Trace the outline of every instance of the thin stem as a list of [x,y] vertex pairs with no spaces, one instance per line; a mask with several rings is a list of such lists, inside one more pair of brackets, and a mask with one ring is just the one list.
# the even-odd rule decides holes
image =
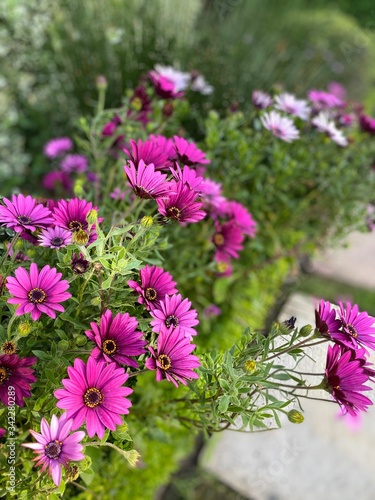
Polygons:
[[7,247],[6,251],[1,260],[0,265],[0,269],[2,266],[9,254],[13,249],[18,239],[19,239],[20,233],[17,232],[13,237],[8,247]]
[[298,343],[288,347],[288,348],[281,350],[275,354],[265,359],[263,362],[267,362],[283,354],[287,353],[292,350],[293,350],[302,346],[306,347],[310,347],[328,341],[328,339],[324,339],[318,342],[311,344],[307,344],[305,343],[312,341],[315,337],[316,339],[316,334],[312,335],[312,336]]
[[134,372],[129,373],[128,376],[129,378],[132,377],[136,376],[142,373],[145,373],[151,371],[148,369],[145,369],[141,370]]
[[16,314],[14,314],[9,321],[7,329],[7,339],[10,340],[11,340],[11,328],[14,321],[16,317]]
[[322,383],[318,385],[314,386],[302,386],[300,385],[294,386],[287,384],[277,383],[271,382],[276,388],[281,387],[285,387],[294,389],[313,390],[319,390],[324,389],[323,385]]

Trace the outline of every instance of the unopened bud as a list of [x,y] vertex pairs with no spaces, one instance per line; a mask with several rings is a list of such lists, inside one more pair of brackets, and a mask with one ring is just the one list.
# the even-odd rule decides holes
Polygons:
[[290,422],[292,423],[299,424],[303,422],[304,421],[304,417],[300,411],[294,409],[290,411],[289,411],[287,415]]
[[140,457],[140,454],[134,449],[127,452],[126,453],[126,458],[130,466],[134,467],[137,463]]
[[83,335],[78,335],[75,340],[76,345],[79,347],[80,347],[84,346],[87,342],[87,337]]
[[98,214],[97,210],[93,209],[89,211],[86,217],[86,222],[87,220],[88,224],[92,225],[96,223],[98,219]]
[[300,330],[300,336],[304,337],[309,336],[313,329],[311,325],[304,325]]
[[108,85],[107,82],[107,81],[104,75],[99,75],[96,79],[96,86],[98,90],[106,90]]
[[141,99],[138,97],[134,97],[130,102],[130,106],[132,110],[137,111],[141,111],[142,109],[143,104]]
[[80,471],[77,465],[73,464],[71,465],[69,465],[66,469],[66,479],[71,482],[76,480],[79,477]]
[[256,369],[257,364],[256,363],[253,359],[249,359],[244,363],[243,367],[246,372],[250,374],[254,373],[254,372]]
[[79,245],[86,245],[89,239],[89,237],[87,233],[82,229],[79,230],[74,232],[72,236],[72,242]]
[[28,335],[30,333],[31,329],[31,325],[29,322],[25,321],[26,322],[21,322],[18,326],[18,332],[20,336],[24,337]]
[[96,272],[100,272],[103,268],[103,266],[100,262],[96,262],[93,266],[93,267]]
[[78,462],[78,466],[80,471],[84,471],[90,468],[92,464],[92,460],[90,456],[86,455],[84,459]]
[[153,220],[152,216],[143,216],[141,220],[141,225],[143,228],[147,228],[152,226],[153,224]]
[[84,195],[83,182],[80,180],[78,178],[74,185],[73,190],[75,195],[80,198],[81,197]]
[[169,117],[173,114],[174,110],[174,106],[172,102],[166,102],[163,107],[162,110],[162,112],[165,117]]

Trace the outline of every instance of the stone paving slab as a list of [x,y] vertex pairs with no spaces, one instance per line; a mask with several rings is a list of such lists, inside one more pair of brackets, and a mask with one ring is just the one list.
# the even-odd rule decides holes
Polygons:
[[[278,430],[253,433],[242,433],[228,430],[213,437],[201,456],[202,466],[249,500],[375,500],[375,412],[373,406],[361,419],[361,426],[356,430],[349,428],[342,418],[338,419],[339,407],[335,403],[303,400],[305,422],[299,425],[291,424],[285,416],[281,419],[283,427]],[[280,315],[280,320],[286,319],[293,315],[297,317],[298,326],[314,322],[314,299],[308,295],[294,294],[289,299]],[[326,347],[318,346],[312,355],[317,362],[306,361],[301,371],[323,372],[325,367]]]
[[332,279],[371,290],[375,290],[375,232],[367,233],[353,232],[344,241],[345,247],[338,247],[326,250],[315,259],[313,263],[313,272]]

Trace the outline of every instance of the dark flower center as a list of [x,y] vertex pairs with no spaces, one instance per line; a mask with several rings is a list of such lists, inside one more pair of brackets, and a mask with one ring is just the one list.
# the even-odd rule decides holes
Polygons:
[[179,321],[177,317],[173,315],[169,315],[165,320],[165,324],[167,327],[168,329],[172,324],[175,328],[176,327],[179,325]]
[[2,366],[0,366],[0,385],[9,378],[9,374],[10,374],[6,367]]
[[2,348],[3,353],[10,355],[10,354],[14,354],[16,351],[16,345],[15,343],[11,341],[6,341],[8,342],[3,343]]
[[217,246],[221,246],[223,245],[225,241],[224,236],[220,233],[216,233],[213,238],[214,244]]
[[58,459],[59,456],[62,450],[62,442],[56,440],[49,443],[45,446],[45,450],[44,452],[47,457],[51,459]]
[[30,291],[29,291],[28,295],[29,301],[35,304],[44,302],[44,301],[46,298],[47,297],[45,292],[41,289],[37,288],[35,288]]
[[31,223],[32,221],[30,217],[23,215],[21,215],[17,217],[17,220],[22,224],[27,225]]
[[167,212],[166,210],[168,216],[176,220],[179,220],[181,216],[181,210],[178,208],[174,206],[167,208]]
[[78,221],[71,221],[68,226],[70,230],[74,231],[82,230],[83,228],[82,223]]
[[51,239],[51,243],[52,245],[57,247],[61,246],[64,242],[64,239],[60,237],[55,237]]
[[352,337],[356,338],[358,335],[356,330],[352,325],[348,324],[347,327],[346,327],[350,335],[352,335]]
[[152,197],[148,191],[142,186],[136,186],[135,185],[134,190],[137,196],[144,199],[148,199],[152,198]]
[[153,301],[157,299],[157,292],[154,288],[150,288],[150,287],[145,290],[145,295],[148,300]]
[[195,164],[197,162],[192,161],[186,154],[178,154],[178,156],[182,164],[187,166],[191,166]]
[[116,352],[117,348],[117,345],[114,340],[108,339],[109,340],[105,340],[102,345],[102,349],[105,354],[110,355]]
[[87,389],[84,395],[84,404],[90,408],[94,408],[96,407],[103,402],[103,396],[100,390],[94,387]]
[[169,369],[171,366],[171,359],[165,354],[161,354],[160,356],[159,354],[158,360],[161,369],[165,371]]

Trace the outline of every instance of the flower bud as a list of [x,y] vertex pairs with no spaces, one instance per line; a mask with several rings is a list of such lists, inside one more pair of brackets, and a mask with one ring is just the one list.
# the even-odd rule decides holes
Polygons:
[[66,340],[63,339],[58,342],[58,347],[61,349],[67,349],[69,346],[69,342]]
[[153,224],[153,220],[152,216],[143,216],[141,220],[141,225],[143,228],[147,228],[152,226]]
[[250,374],[254,373],[254,372],[256,369],[257,364],[256,363],[253,359],[249,359],[244,363],[243,367],[246,372]]
[[309,336],[313,329],[311,325],[304,325],[300,330],[300,336],[304,337]]
[[84,195],[83,183],[82,180],[78,179],[77,179],[74,185],[73,190],[75,195],[80,198],[81,197]]
[[21,322],[18,326],[18,334],[23,337],[25,337],[30,333],[31,329],[31,324],[27,321],[23,321],[25,322]]
[[72,236],[72,242],[77,244],[80,245],[86,245],[89,239],[89,237],[87,233],[82,229],[79,230],[74,232]]
[[76,345],[79,347],[80,347],[84,346],[87,342],[87,337],[83,335],[78,335],[75,340]]
[[290,422],[292,423],[299,424],[303,422],[304,421],[304,417],[300,411],[294,409],[292,410],[290,410],[287,415]]
[[77,465],[73,464],[72,465],[68,465],[66,469],[66,479],[71,482],[76,480],[79,477],[80,471]]
[[86,222],[87,220],[88,224],[92,225],[96,223],[98,219],[98,214],[97,210],[93,209],[91,209],[88,213],[86,217]]
[[135,449],[126,452],[126,458],[130,466],[134,467],[137,463],[139,459],[140,455]]
[[104,75],[99,75],[96,79],[96,86],[98,90],[106,90],[108,85],[107,81]]
[[74,252],[73,257],[73,258],[70,265],[72,270],[75,274],[81,275],[85,273],[86,273],[90,266],[90,262],[85,259],[84,258],[82,253],[78,254],[80,255],[78,257]]
[[92,464],[92,460],[90,456],[86,455],[84,459],[79,461],[77,464],[78,467],[80,471],[84,471],[90,468]]

